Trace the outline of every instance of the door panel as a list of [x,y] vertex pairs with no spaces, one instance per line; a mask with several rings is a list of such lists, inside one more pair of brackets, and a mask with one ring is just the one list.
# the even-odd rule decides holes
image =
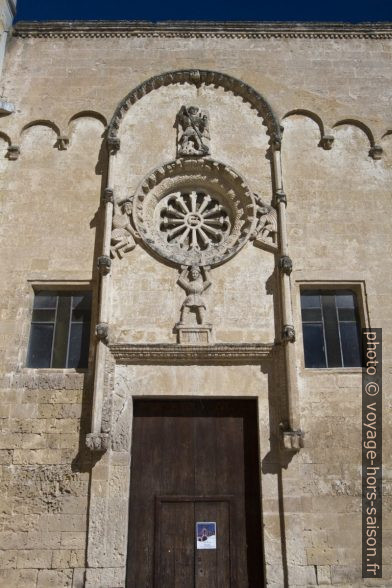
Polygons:
[[[256,401],[202,400],[155,401],[135,401],[133,427],[127,588],[178,588],[212,588],[243,588],[263,585],[257,422]],[[217,549],[196,549],[195,526],[198,521],[209,521],[217,523]]]
[[194,506],[192,502],[170,501],[159,501],[157,505],[156,537],[155,566],[155,585],[164,588],[192,588],[194,584],[194,553],[193,530]]
[[195,588],[219,588],[225,586],[229,587],[234,585],[231,581],[231,572],[230,567],[234,554],[231,553],[230,526],[230,502],[210,502],[195,502],[195,523],[204,521],[216,522],[216,549],[206,550],[196,549],[195,558]]

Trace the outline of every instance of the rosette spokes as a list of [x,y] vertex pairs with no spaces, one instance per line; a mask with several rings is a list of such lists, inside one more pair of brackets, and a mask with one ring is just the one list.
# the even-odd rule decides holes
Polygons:
[[222,204],[206,192],[198,190],[176,192],[165,197],[160,212],[160,229],[164,234],[168,243],[177,245],[186,250],[205,250],[214,245],[219,244],[230,231],[231,225],[228,212]]

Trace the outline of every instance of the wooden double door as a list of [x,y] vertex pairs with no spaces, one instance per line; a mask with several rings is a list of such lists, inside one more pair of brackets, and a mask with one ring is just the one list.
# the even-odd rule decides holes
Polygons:
[[250,400],[138,400],[134,402],[128,556],[126,588],[256,588],[264,586],[262,553],[257,413],[256,401]]

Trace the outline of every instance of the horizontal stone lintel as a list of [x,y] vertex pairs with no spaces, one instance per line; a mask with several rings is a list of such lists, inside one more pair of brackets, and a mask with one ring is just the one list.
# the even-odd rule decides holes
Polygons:
[[110,345],[110,350],[118,364],[137,364],[141,365],[156,364],[211,365],[234,365],[238,364],[255,365],[270,357],[275,346],[269,343],[247,344],[227,344],[204,345],[170,344],[116,344]]

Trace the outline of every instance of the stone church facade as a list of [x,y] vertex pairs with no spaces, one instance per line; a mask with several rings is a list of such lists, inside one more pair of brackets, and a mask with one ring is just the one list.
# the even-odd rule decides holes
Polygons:
[[392,26],[264,23],[17,23],[8,42],[1,83],[13,111],[2,114],[0,130],[2,202],[1,359],[1,473],[0,587],[132,587],[391,586],[390,397],[384,393],[384,447],[383,578],[363,579],[361,564],[361,457],[362,391],[358,341],[361,328],[383,328],[384,390],[391,383],[391,215],[392,155],[391,83]]

